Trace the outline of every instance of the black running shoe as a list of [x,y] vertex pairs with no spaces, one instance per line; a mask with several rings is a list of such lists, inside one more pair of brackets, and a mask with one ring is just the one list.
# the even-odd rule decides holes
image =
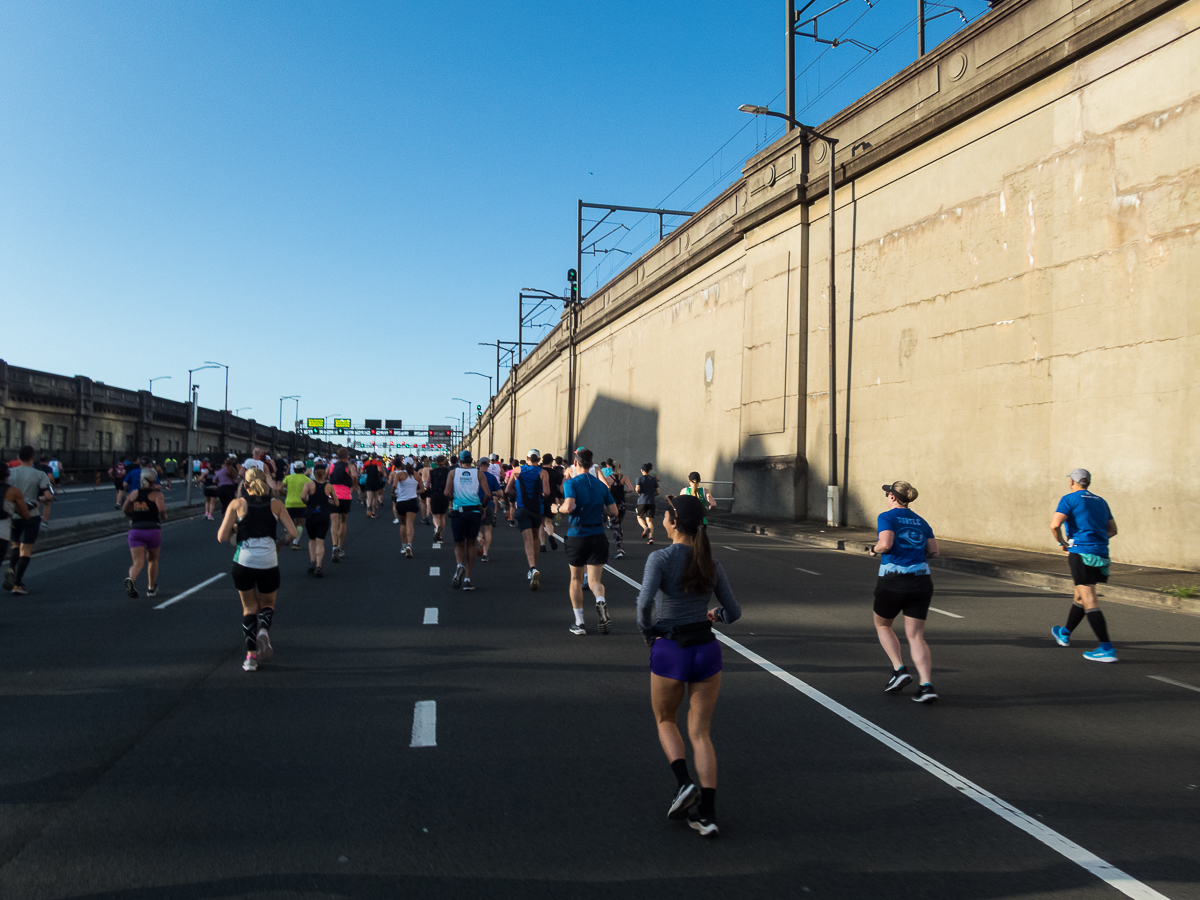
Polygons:
[[459,564],[456,568],[455,573],[452,579],[452,589],[458,589],[462,586],[466,571],[465,566]]
[[596,602],[596,606],[599,622],[598,629],[601,634],[606,634],[610,633],[611,627],[611,619],[604,599],[600,599]]
[[314,574],[316,567],[314,563],[311,563],[307,566],[306,573],[311,575]]
[[905,687],[912,682],[912,677],[907,671],[901,670],[896,670],[892,674],[887,683],[884,690],[889,693],[899,692]]
[[8,568],[5,572],[3,578],[3,589],[7,591],[11,590],[15,582],[15,570],[12,568]]
[[923,703],[931,703],[937,701],[939,698],[932,685],[927,683],[921,685],[912,699],[914,702]]
[[126,577],[124,580],[125,591],[130,598],[138,598],[139,594],[132,578]]
[[689,826],[703,837],[715,837],[719,835],[719,829],[713,817],[701,816],[694,811],[688,816]]
[[548,535],[548,540],[549,546],[552,551],[558,549],[559,543],[556,538],[554,534]]
[[679,788],[669,808],[668,819],[679,820],[686,818],[690,809],[700,801],[700,790],[693,782]]
[[464,591],[474,591],[475,587],[470,578],[464,578],[462,584],[461,589]]
[[316,566],[314,573],[315,577],[319,578],[323,577],[323,571],[321,566]]

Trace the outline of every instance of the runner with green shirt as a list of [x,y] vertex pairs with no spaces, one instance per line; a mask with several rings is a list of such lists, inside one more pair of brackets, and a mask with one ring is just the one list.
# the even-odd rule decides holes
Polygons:
[[[716,507],[716,502],[701,485],[701,478],[698,472],[692,471],[688,476],[689,484],[681,490],[681,495],[693,496],[700,500],[705,510],[710,510]],[[707,525],[707,517],[702,524]]]
[[291,542],[291,549],[298,552],[301,548],[299,543],[307,511],[305,501],[302,495],[305,486],[310,483],[310,477],[306,473],[305,463],[297,461],[293,467],[293,472],[283,479],[283,486],[285,490],[285,508],[296,527],[297,537]]
[[[1049,528],[1061,550],[1068,553],[1069,567],[1075,585],[1073,603],[1064,626],[1052,627],[1052,635],[1058,646],[1069,647],[1071,634],[1085,617],[1100,643],[1096,649],[1083,653],[1084,658],[1094,662],[1117,663],[1117,655],[1109,639],[1105,618],[1098,605],[1094,586],[1107,582],[1110,568],[1109,540],[1119,532],[1106,501],[1089,491],[1091,476],[1089,470],[1078,468],[1070,472],[1070,491],[1060,499]],[[1062,530],[1065,524],[1068,538],[1064,540]]]

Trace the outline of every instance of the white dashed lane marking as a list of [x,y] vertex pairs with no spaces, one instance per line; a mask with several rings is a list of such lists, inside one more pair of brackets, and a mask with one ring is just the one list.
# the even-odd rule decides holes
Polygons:
[[929,607],[930,612],[935,612],[945,616],[953,618],[960,619],[964,618],[963,616],[937,608],[931,607]]
[[810,570],[799,567],[794,567],[799,571],[804,572],[811,575],[820,576],[820,573]]
[[425,608],[424,615],[423,624],[428,625],[438,625],[438,608]]
[[436,747],[436,701],[426,700],[415,702],[414,715],[410,747]]
[[162,609],[188,597],[222,578],[227,573],[220,573],[162,603],[153,607],[154,610]]
[[1193,691],[1200,692],[1200,687],[1195,686],[1190,684],[1162,676],[1150,675],[1149,678],[1165,683],[1191,690]]
[[440,567],[435,566],[431,566],[429,572],[430,576],[440,576]]

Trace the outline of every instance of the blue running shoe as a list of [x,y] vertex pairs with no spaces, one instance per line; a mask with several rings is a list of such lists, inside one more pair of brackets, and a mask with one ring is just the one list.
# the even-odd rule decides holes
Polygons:
[[1118,660],[1117,655],[1114,649],[1105,649],[1097,648],[1097,649],[1085,652],[1082,654],[1084,658],[1093,661],[1108,663],[1116,663]]
[[1070,643],[1070,633],[1062,626],[1054,626],[1051,630],[1052,635],[1057,644],[1061,647],[1068,647]]

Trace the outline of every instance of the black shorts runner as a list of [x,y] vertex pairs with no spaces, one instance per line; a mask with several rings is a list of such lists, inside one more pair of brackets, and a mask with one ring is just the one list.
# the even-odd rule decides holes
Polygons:
[[431,514],[436,515],[444,515],[447,511],[451,500],[443,494],[437,493],[432,493],[429,498]]
[[314,540],[324,540],[328,534],[331,518],[329,515],[313,515],[307,517],[305,521],[305,526],[309,539]]
[[636,516],[641,517],[653,517],[656,513],[656,505],[652,502],[648,502],[646,503],[638,503],[636,507]]
[[10,538],[12,544],[26,544],[31,545],[36,542],[42,521],[42,516],[32,516],[26,520],[16,517],[11,520],[11,534]]
[[908,618],[924,620],[927,616],[933,593],[933,583],[930,575],[902,574],[897,573],[880,576],[877,580],[875,589],[874,612],[884,619],[894,619],[902,613]]
[[260,594],[275,593],[281,584],[280,571],[278,566],[267,569],[255,569],[234,563],[232,569],[232,575],[235,587],[238,591],[245,592],[256,589]]
[[348,515],[351,511],[353,500],[351,499],[339,499],[338,504],[337,512],[342,515]]
[[401,501],[394,501],[394,508],[398,517],[408,513],[415,514],[419,514],[420,510],[419,505],[419,501],[416,497]]
[[302,521],[307,517],[307,507],[303,506],[298,507],[285,507],[287,513],[293,522]]
[[454,543],[462,543],[475,540],[479,533],[482,519],[482,512],[480,507],[472,507],[459,510],[451,514],[450,519]]
[[1108,576],[1101,567],[1086,566],[1080,553],[1072,552],[1068,554],[1069,560],[1069,569],[1075,585],[1091,585],[1108,583]]
[[535,514],[525,507],[518,507],[515,511],[514,518],[521,531],[532,530],[536,530],[542,526],[542,516]]
[[575,567],[603,565],[607,563],[609,547],[607,536],[603,534],[567,537],[564,546],[565,555],[569,565]]

